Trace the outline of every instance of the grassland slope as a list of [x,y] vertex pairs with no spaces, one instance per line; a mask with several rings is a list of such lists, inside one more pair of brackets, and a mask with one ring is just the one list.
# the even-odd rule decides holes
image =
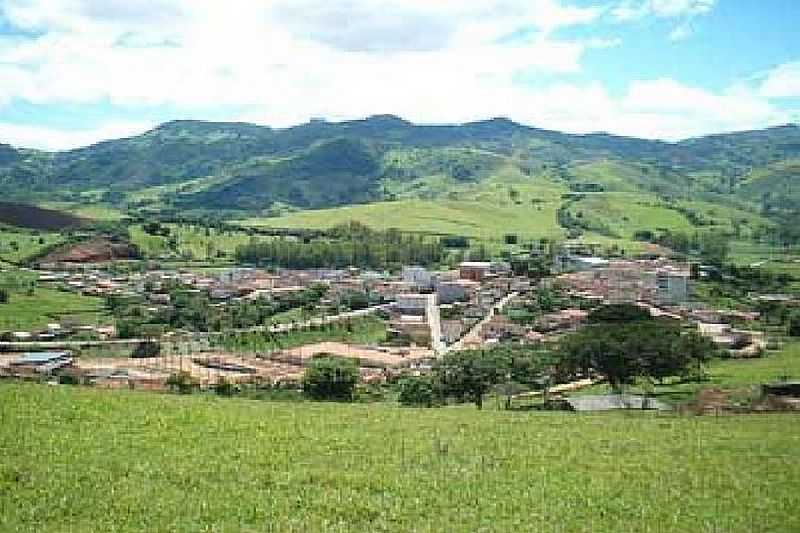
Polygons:
[[643,414],[612,415],[524,414],[457,408],[438,410],[414,410],[375,405],[296,404],[102,391],[72,388],[1,384],[0,389],[0,450],[0,529],[7,531],[422,531],[798,531],[800,469],[796,456],[800,427],[792,415],[710,417],[698,418]]

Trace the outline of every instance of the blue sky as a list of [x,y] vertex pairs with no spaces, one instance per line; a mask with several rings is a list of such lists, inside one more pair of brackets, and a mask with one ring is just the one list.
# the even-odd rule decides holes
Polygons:
[[800,121],[800,2],[793,0],[269,0],[0,0],[0,142],[47,149],[63,149],[141,132],[170,119],[242,120],[284,128],[320,115],[334,121],[390,112],[419,123],[454,123],[504,115],[525,124],[572,132],[610,131],[617,134],[672,140],[711,133],[755,128]]

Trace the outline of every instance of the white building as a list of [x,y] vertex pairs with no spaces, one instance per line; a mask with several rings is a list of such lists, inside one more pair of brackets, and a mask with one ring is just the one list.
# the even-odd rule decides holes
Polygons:
[[656,289],[658,302],[663,305],[677,305],[689,301],[689,273],[684,271],[670,270],[659,270],[656,274]]
[[404,282],[411,283],[420,288],[431,288],[433,283],[433,274],[423,267],[417,266],[407,266],[403,268],[402,275],[402,279]]
[[471,295],[475,294],[480,287],[480,283],[468,280],[459,280],[450,282],[441,282],[437,284],[436,291],[440,304],[449,304],[460,301],[465,301],[469,300]]

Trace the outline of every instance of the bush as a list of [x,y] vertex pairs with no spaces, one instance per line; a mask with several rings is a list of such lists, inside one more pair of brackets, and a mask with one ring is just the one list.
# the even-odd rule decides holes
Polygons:
[[134,349],[131,355],[132,358],[149,358],[158,357],[161,352],[161,347],[160,343],[156,342],[149,341],[145,341],[138,344]]
[[229,397],[232,396],[240,391],[240,387],[236,384],[231,382],[224,376],[220,376],[217,383],[214,388],[217,395]]
[[355,388],[359,378],[359,371],[354,361],[331,356],[321,356],[313,359],[305,371],[302,383],[304,393],[313,400],[341,401],[353,401]]
[[181,371],[173,374],[167,379],[166,384],[171,391],[183,394],[190,394],[199,388],[199,383],[193,378],[189,372],[185,371]]
[[638,321],[647,320],[651,320],[651,316],[648,310],[631,304],[610,304],[598,308],[589,313],[588,318],[588,322],[593,324],[602,323],[620,323],[625,324]]
[[788,322],[788,335],[794,337],[800,337],[800,313],[796,312],[789,317]]
[[398,400],[402,405],[418,407],[433,407],[439,404],[439,395],[431,378],[427,376],[419,376],[417,377],[410,377],[403,379],[400,383],[400,392]]
[[9,294],[8,290],[1,288],[0,289],[0,304],[3,304],[8,303],[9,299]]

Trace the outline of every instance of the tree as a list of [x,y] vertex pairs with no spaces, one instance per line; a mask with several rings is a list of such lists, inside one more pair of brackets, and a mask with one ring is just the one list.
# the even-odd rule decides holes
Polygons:
[[452,396],[461,401],[469,401],[474,403],[478,409],[482,408],[484,395],[495,385],[500,382],[500,379],[505,373],[494,353],[484,351],[470,350],[468,351],[450,352],[440,359],[435,368],[436,373],[441,381],[443,393],[448,396]]
[[353,401],[355,388],[359,378],[359,372],[358,368],[353,360],[329,356],[321,356],[313,358],[305,371],[302,382],[304,393],[311,398],[317,400],[344,401]]
[[650,312],[638,306],[630,304],[611,304],[602,306],[590,312],[587,318],[589,323],[627,323],[642,320],[651,320]]
[[435,383],[440,384],[442,395],[452,397],[459,401],[467,401],[475,403],[478,409],[482,408],[484,395],[493,389],[506,396],[506,407],[510,406],[511,396],[532,388],[540,388],[549,381],[552,367],[552,360],[549,353],[527,347],[510,345],[501,345],[489,350],[473,350],[447,353],[434,368]]
[[637,376],[658,381],[670,376],[687,376],[702,369],[702,364],[715,354],[715,348],[709,340],[693,332],[684,334],[679,323],[671,320],[656,320],[652,319],[616,324],[611,328],[606,322],[590,325],[564,339],[559,347],[558,362],[559,374],[568,377],[597,373],[605,377],[614,390],[618,390],[624,385],[632,383]]
[[800,312],[795,312],[789,316],[788,321],[788,335],[794,337],[800,337]]
[[0,288],[0,304],[3,304],[8,303],[9,299],[9,293],[8,289]]
[[439,404],[440,392],[436,389],[438,388],[432,376],[415,376],[403,379],[400,383],[400,392],[398,400],[401,404],[406,406],[427,407],[432,407]]

